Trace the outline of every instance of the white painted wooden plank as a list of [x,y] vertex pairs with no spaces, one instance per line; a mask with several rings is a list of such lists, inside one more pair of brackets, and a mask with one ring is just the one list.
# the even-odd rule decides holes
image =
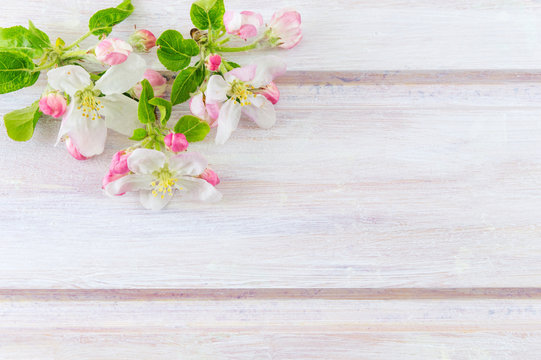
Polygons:
[[[268,3],[245,0],[226,0],[227,8],[234,10],[252,10],[261,12],[268,21],[275,9],[294,6],[302,13],[305,35],[302,44],[290,51],[283,51],[279,54],[285,57],[291,70],[359,70],[420,69],[506,69],[513,68],[538,69],[541,62],[541,48],[539,42],[541,31],[541,4],[535,1],[519,0],[512,1],[458,0],[449,1],[429,0],[414,1],[384,0],[355,1],[345,0],[330,2],[323,0],[278,0]],[[97,9],[116,5],[119,1],[115,0],[78,1],[68,0],[28,0],[23,7],[17,0],[3,0],[0,24],[4,26],[23,24],[30,18],[40,27],[56,36],[62,36],[69,40],[74,40],[84,32],[89,16]],[[187,36],[192,25],[189,19],[189,8],[192,1],[133,0],[136,10],[132,16],[115,31],[116,35],[123,37],[129,35],[135,24],[140,28],[147,28],[158,34],[169,28],[176,28]]]
[[74,299],[70,301],[0,301],[0,357],[15,360],[113,359],[117,360],[144,359],[409,359],[536,359],[541,347],[541,302],[537,300],[476,300],[472,301],[420,300],[379,301],[301,300],[147,301],[89,301]]
[[[28,144],[13,143],[3,132],[0,139],[1,199],[0,288],[130,288],[341,287],[533,287],[541,285],[540,198],[541,155],[538,150],[541,133],[541,90],[536,73],[414,73],[292,74],[280,83],[283,95],[278,107],[278,124],[268,132],[244,122],[228,144],[218,148],[210,140],[192,147],[205,153],[222,178],[223,202],[212,205],[191,204],[175,201],[162,213],[152,213],[140,208],[134,195],[110,200],[100,192],[100,178],[114,151],[128,143],[113,134],[103,156],[84,162],[73,161],[64,149],[52,147],[59,124],[54,119],[38,123],[37,135]],[[17,97],[0,97],[0,110],[5,111],[16,103],[30,103],[37,93],[25,90]],[[181,106],[174,116],[184,113]]]

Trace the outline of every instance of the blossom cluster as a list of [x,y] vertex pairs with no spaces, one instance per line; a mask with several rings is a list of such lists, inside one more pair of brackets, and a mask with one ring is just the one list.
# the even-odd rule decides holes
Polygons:
[[[134,10],[130,0],[125,0],[116,7],[98,11],[89,20],[89,31],[68,46],[60,38],[52,45],[49,37],[30,22],[28,27],[0,28],[0,55],[5,59],[0,68],[0,93],[8,93],[34,84],[41,71],[47,71],[47,86],[40,99],[29,107],[6,114],[4,120],[8,135],[14,140],[25,141],[31,138],[39,118],[43,115],[61,119],[56,144],[63,143],[71,156],[79,161],[100,155],[104,151],[108,129],[127,136],[135,143],[116,152],[102,181],[104,193],[118,197],[129,192],[138,192],[140,201],[146,209],[160,210],[178,193],[184,200],[217,201],[223,197],[216,187],[221,180],[201,154],[189,151],[190,143],[204,140],[211,129],[215,128],[215,144],[222,145],[230,139],[243,116],[267,130],[276,123],[275,106],[281,95],[274,80],[286,71],[286,65],[280,57],[270,56],[242,66],[227,59],[226,54],[275,47],[289,49],[297,45],[302,37],[300,13],[290,9],[277,11],[267,23],[261,14],[250,11],[235,12],[225,10],[223,0],[198,0],[191,6],[190,13],[194,28],[190,31],[191,38],[185,38],[176,30],[166,30],[157,38],[150,30],[138,29],[127,40],[111,36],[113,26],[126,19]],[[167,79],[159,72],[148,68],[143,53],[149,53],[153,48],[163,66],[176,74],[169,92]],[[175,123],[171,125],[172,107],[188,101],[191,114],[185,114]],[[81,42],[92,35],[98,38],[93,46],[82,48]],[[102,67],[102,71],[95,71],[96,66]],[[26,67],[21,73],[21,62]]]

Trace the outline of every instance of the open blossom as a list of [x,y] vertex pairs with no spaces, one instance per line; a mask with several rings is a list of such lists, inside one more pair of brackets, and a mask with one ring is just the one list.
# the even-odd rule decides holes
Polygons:
[[180,133],[174,133],[172,132],[165,136],[164,141],[166,147],[171,151],[176,153],[179,152],[185,151],[188,147],[189,144],[184,134]]
[[222,60],[221,56],[217,54],[210,54],[206,59],[205,64],[208,70],[213,72],[217,71],[220,67]]
[[156,45],[156,38],[153,33],[149,31],[144,29],[140,29],[135,31],[129,38],[129,43],[137,50],[143,52],[147,52]]
[[116,38],[108,38],[110,39],[105,39],[100,42],[95,49],[95,53],[98,60],[106,64],[113,65],[117,65],[122,63],[127,60],[128,57],[133,50],[131,45],[124,41]]
[[119,195],[129,191],[138,191],[142,205],[147,209],[158,210],[167,205],[177,191],[185,200],[193,200],[209,202],[221,200],[222,195],[212,185],[199,177],[207,167],[207,161],[198,153],[180,153],[167,158],[165,154],[159,151],[150,149],[136,149],[129,155],[127,162],[129,173],[105,185],[105,192],[110,195]]
[[76,146],[71,139],[72,138],[67,137],[65,141],[66,147],[70,155],[74,158],[78,160],[86,160],[87,158],[80,153]]
[[206,181],[213,186],[217,186],[220,182],[220,180],[218,176],[212,169],[208,168],[198,177]]
[[39,101],[39,107],[40,111],[47,115],[57,118],[62,116],[66,112],[67,106],[67,102],[64,96],[63,96],[57,92],[50,92],[42,97]]
[[224,15],[223,20],[226,30],[228,34],[233,34],[238,36],[244,40],[257,36],[259,32],[263,25],[263,19],[261,15],[257,13],[249,11],[245,11],[238,13],[231,11],[226,11]]
[[[154,97],[160,97],[164,95],[166,91],[167,85],[167,79],[158,72],[154,70],[148,69],[144,72],[143,79],[147,79],[154,91]],[[136,98],[140,97],[142,90],[142,86],[139,81],[133,88],[134,94]]]
[[276,104],[279,100],[280,96],[280,92],[278,88],[274,82],[270,82],[268,85],[261,89],[256,92],[257,93],[262,95],[273,104]]
[[297,45],[302,38],[301,21],[301,14],[293,10],[284,9],[276,12],[273,16],[268,26],[269,28],[269,40],[273,45],[287,49],[289,49]]
[[220,108],[219,104],[213,103],[206,103],[205,98],[203,93],[200,93],[192,97],[189,104],[192,114],[202,119],[208,123],[211,127],[215,127],[218,125],[216,120],[218,119]]
[[95,84],[91,79],[89,73],[80,66],[69,65],[53,69],[47,73],[49,84],[52,88],[63,91],[71,97],[71,102],[63,118],[58,136],[57,143],[67,136],[83,157],[89,157],[103,153],[103,151],[108,127],[120,133],[130,136],[135,128],[139,127],[137,108],[139,103],[124,95],[135,83],[141,79],[146,66],[145,62],[140,56],[133,54],[124,63],[110,67]]
[[257,65],[252,65],[236,68],[224,74],[224,77],[217,75],[211,76],[205,93],[207,103],[221,104],[221,106],[217,122],[217,135],[215,140],[216,144],[224,144],[229,138],[231,134],[237,127],[242,112],[263,128],[269,128],[273,126],[276,120],[276,114],[272,103],[265,96],[256,93],[267,86],[276,77],[284,73],[286,69],[286,65],[280,58],[272,56],[261,60]]

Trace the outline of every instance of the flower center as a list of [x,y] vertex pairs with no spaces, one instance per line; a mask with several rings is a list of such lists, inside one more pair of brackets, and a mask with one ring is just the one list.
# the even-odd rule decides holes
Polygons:
[[156,180],[151,183],[151,185],[153,188],[152,193],[155,198],[159,195],[163,199],[167,193],[172,195],[172,190],[178,179],[174,177],[173,178],[174,174],[169,170],[167,164],[161,169],[153,173]]
[[239,80],[234,80],[231,84],[230,92],[231,94],[231,98],[236,99],[242,106],[251,105],[251,103],[248,99],[248,96],[252,95],[253,86],[245,83]]
[[94,90],[93,85],[89,85],[89,86],[82,90],[76,91],[75,96],[78,105],[77,109],[82,109],[83,113],[83,117],[89,118],[92,114],[92,120],[103,117],[99,113],[100,110],[104,108],[104,107],[98,97],[102,93],[98,90]]

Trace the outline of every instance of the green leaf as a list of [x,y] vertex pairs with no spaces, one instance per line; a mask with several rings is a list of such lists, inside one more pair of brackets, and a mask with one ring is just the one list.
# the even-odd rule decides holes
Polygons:
[[23,53],[32,59],[41,57],[44,53],[44,49],[51,48],[50,42],[46,41],[32,31],[22,26],[15,26],[8,28],[0,28],[0,47],[3,48],[16,51]]
[[133,5],[131,4],[131,0],[125,0],[115,8],[109,8],[97,11],[89,20],[89,29],[92,33],[92,34],[97,36],[104,35],[108,35],[112,32],[112,27],[118,24],[123,21],[129,16],[130,16],[134,9]]
[[194,67],[189,67],[180,72],[177,76],[172,86],[171,95],[171,101],[173,105],[177,105],[186,101],[190,98],[191,94],[195,92],[202,83],[204,79],[205,75],[205,71],[204,67],[200,66]]
[[48,35],[42,31],[35,27],[35,25],[29,19],[29,26],[28,28],[31,33],[37,37],[50,46],[50,40]]
[[190,11],[190,15],[192,22],[197,28],[201,30],[212,29],[220,29],[223,25],[223,16],[225,12],[225,9],[223,0],[200,0],[193,3]]
[[164,126],[170,118],[172,110],[172,103],[162,98],[156,97],[155,97],[150,100],[149,99],[149,104],[157,106],[160,112],[160,121]]
[[144,79],[141,83],[142,87],[142,91],[139,100],[138,109],[138,113],[139,121],[144,124],[154,122],[155,120],[155,106],[148,103],[150,99],[154,98],[154,94],[153,89],[148,80]]
[[184,39],[182,35],[178,31],[172,30],[166,30],[158,39],[156,43],[158,47],[157,54],[160,61],[166,68],[172,71],[178,71],[188,66],[192,57],[199,54],[199,48],[196,42],[192,39]]
[[226,62],[230,68],[234,68],[232,69],[240,67],[240,65],[234,62],[230,61],[226,61]]
[[9,93],[34,84],[39,76],[39,72],[34,72],[33,70],[35,66],[31,59],[21,52],[6,50],[0,50],[0,94]]
[[39,110],[39,101],[35,101],[31,106],[21,109],[13,111],[4,115],[4,123],[9,137],[14,140],[19,141],[27,141],[32,137],[36,125],[42,114]]
[[188,142],[195,142],[203,140],[210,131],[210,127],[208,123],[202,120],[197,117],[190,115],[185,115],[178,121],[174,128],[174,133],[180,133],[184,134]]
[[147,130],[143,128],[137,128],[139,129],[135,129],[133,134],[132,137],[128,138],[131,140],[140,141],[144,139],[148,136]]

